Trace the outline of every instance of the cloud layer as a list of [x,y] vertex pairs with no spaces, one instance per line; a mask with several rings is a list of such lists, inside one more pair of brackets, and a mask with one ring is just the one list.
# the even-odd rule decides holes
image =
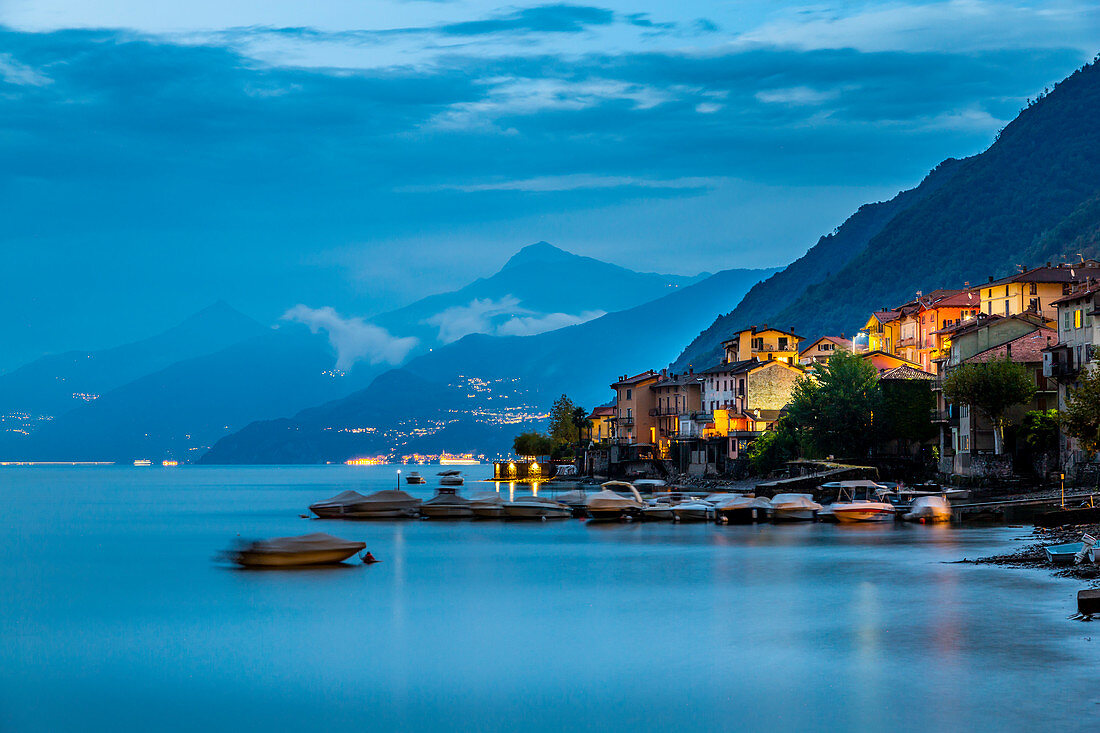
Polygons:
[[529,336],[585,322],[604,315],[605,311],[593,310],[574,314],[560,313],[539,313],[523,308],[517,298],[510,294],[496,300],[489,298],[472,300],[466,305],[451,307],[427,319],[425,323],[438,328],[438,338],[443,344],[451,343],[469,334],[482,334],[506,336]]
[[282,318],[308,325],[314,334],[323,329],[327,334],[330,342],[337,352],[336,368],[348,372],[357,361],[365,361],[370,364],[384,363],[396,366],[403,362],[410,352],[418,343],[418,339],[411,337],[395,337],[382,328],[358,318],[342,318],[331,306],[315,309],[299,304],[285,313]]

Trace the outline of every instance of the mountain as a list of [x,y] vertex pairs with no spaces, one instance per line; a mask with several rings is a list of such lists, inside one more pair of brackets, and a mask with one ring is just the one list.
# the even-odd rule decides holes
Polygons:
[[15,413],[25,413],[30,423],[40,423],[42,419],[54,417],[81,405],[139,377],[166,367],[175,362],[214,352],[258,335],[266,330],[262,325],[221,301],[196,313],[177,325],[157,335],[117,347],[96,351],[73,351],[40,358],[0,377],[0,416],[10,419]]
[[539,427],[552,401],[566,391],[578,404],[590,408],[610,398],[609,384],[618,374],[666,363],[684,341],[710,321],[715,311],[732,307],[752,285],[775,270],[727,270],[675,290],[662,298],[570,327],[527,337],[474,334],[408,362],[403,368],[383,374],[365,390],[285,419],[256,423],[219,441],[201,461],[205,463],[287,463],[341,461],[358,455],[457,452],[507,452],[516,433]]
[[[1100,67],[1095,61],[1056,85],[1050,93],[1030,105],[1006,126],[987,150],[964,160],[948,160],[932,171],[920,186],[868,211],[865,206],[834,234],[838,239],[851,224],[859,224],[836,257],[825,257],[820,244],[772,280],[788,284],[785,289],[767,282],[747,297],[744,304],[719,320],[685,349],[674,365],[715,361],[719,343],[734,331],[762,321],[792,329],[804,337],[856,332],[874,310],[911,299],[916,291],[958,287],[1011,273],[1019,267],[1100,255],[1100,128],[1094,123],[1100,111]],[[797,273],[797,265],[808,259],[823,260],[810,272]]]
[[458,290],[426,297],[407,306],[370,318],[372,322],[399,336],[416,336],[422,342],[418,354],[443,343],[450,343],[470,333],[483,333],[499,335],[528,335],[576,323],[652,300],[702,278],[706,274],[689,277],[638,272],[565,251],[543,241],[523,248],[510,258],[498,272],[488,278],[480,278]]
[[[675,371],[683,371],[691,367],[706,368],[721,360],[722,350],[721,343],[737,330],[752,325],[769,322],[779,327],[799,329],[798,321],[778,320],[777,314],[798,299],[808,288],[829,278],[862,252],[873,238],[898,214],[932,194],[952,178],[960,162],[952,159],[939,164],[916,188],[902,191],[891,200],[863,205],[832,233],[824,236],[804,255],[768,279],[754,286],[740,303],[731,311],[718,317],[683,350],[670,367]],[[847,333],[854,333],[856,326],[848,329]]]
[[201,454],[219,438],[256,420],[290,414],[308,406],[331,400],[367,384],[356,380],[355,371],[345,376],[333,371],[334,356],[325,336],[310,333],[305,327],[293,324],[265,330],[259,335],[214,353],[183,360],[102,394],[98,399],[53,419],[29,436],[8,436],[0,445],[0,457],[10,460],[108,460],[129,461],[139,458],[189,460]]

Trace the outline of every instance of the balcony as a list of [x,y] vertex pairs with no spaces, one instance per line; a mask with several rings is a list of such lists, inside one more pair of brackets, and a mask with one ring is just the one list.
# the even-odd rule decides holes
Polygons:
[[665,407],[651,408],[648,414],[655,417],[660,416],[677,416],[681,414],[680,410],[674,407],[669,407]]
[[633,426],[634,422],[634,418],[631,416],[620,416],[618,417],[613,417],[609,419],[610,422],[614,422],[620,425],[627,427]]

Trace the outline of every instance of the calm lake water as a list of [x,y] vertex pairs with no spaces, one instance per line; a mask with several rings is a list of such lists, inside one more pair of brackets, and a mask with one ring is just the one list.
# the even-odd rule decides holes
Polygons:
[[[539,523],[397,521],[368,523],[300,519],[309,503],[349,488],[365,492],[394,485],[394,467],[280,468],[0,467],[3,561],[0,565],[0,726],[1,730],[561,730],[642,731],[671,729],[830,730],[1096,730],[1100,722],[1100,626],[1072,621],[1078,584],[1036,572],[951,562],[1008,550],[1026,529],[835,525],[724,527],[707,524],[586,525],[579,520]],[[214,559],[234,538],[290,535],[316,531],[362,540],[383,563],[330,569],[256,572],[231,569]],[[490,467],[472,467],[467,478],[488,476]],[[491,485],[467,483],[466,494]]]

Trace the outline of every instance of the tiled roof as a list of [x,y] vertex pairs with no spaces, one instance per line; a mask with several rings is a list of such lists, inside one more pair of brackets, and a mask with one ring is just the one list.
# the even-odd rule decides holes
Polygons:
[[650,389],[656,389],[665,387],[682,386],[700,383],[705,379],[700,374],[692,373],[679,373],[666,376],[662,376],[658,381],[650,385]]
[[946,307],[959,307],[964,308],[968,306],[978,307],[980,303],[980,295],[977,289],[968,290],[946,290],[936,291],[923,299],[923,308],[932,309]]
[[907,365],[902,365],[897,367],[883,371],[880,375],[880,379],[903,380],[911,380],[915,379],[932,380],[936,378],[935,374]]
[[1056,283],[1065,283],[1079,281],[1083,282],[1089,277],[1100,278],[1100,264],[1095,261],[1089,261],[1078,265],[1064,264],[1056,266],[1035,268],[987,283],[981,285],[980,287],[985,288],[1019,282]]
[[588,418],[588,420],[614,415],[616,409],[614,405],[603,405],[594,408]]
[[722,362],[699,373],[704,374],[713,374],[730,373],[741,370],[742,367],[758,360],[755,359],[733,362]]
[[648,371],[632,376],[623,378],[611,384],[612,388],[619,385],[630,385],[658,377],[658,373],[652,370],[646,370]]
[[[775,332],[792,336],[799,341],[804,339],[793,332],[783,329],[769,326],[765,324],[751,326],[748,328],[742,329],[734,333],[735,337],[742,333],[748,333],[753,334],[771,332]],[[731,338],[722,343],[729,343],[735,339]]]
[[1076,291],[1051,302],[1051,305],[1056,305],[1077,300],[1094,294],[1100,290],[1100,285],[1093,285],[1093,286]]
[[828,336],[824,336],[815,340],[800,351],[800,356],[805,354],[816,346],[820,341],[827,341],[852,351],[853,345],[853,341],[839,337]]
[[1057,343],[1058,339],[1057,330],[1046,328],[1040,328],[1035,331],[1008,342],[979,353],[964,361],[968,363],[979,363],[1004,358],[1011,352],[1011,361],[1025,363],[1042,361],[1042,350],[1048,346]]

